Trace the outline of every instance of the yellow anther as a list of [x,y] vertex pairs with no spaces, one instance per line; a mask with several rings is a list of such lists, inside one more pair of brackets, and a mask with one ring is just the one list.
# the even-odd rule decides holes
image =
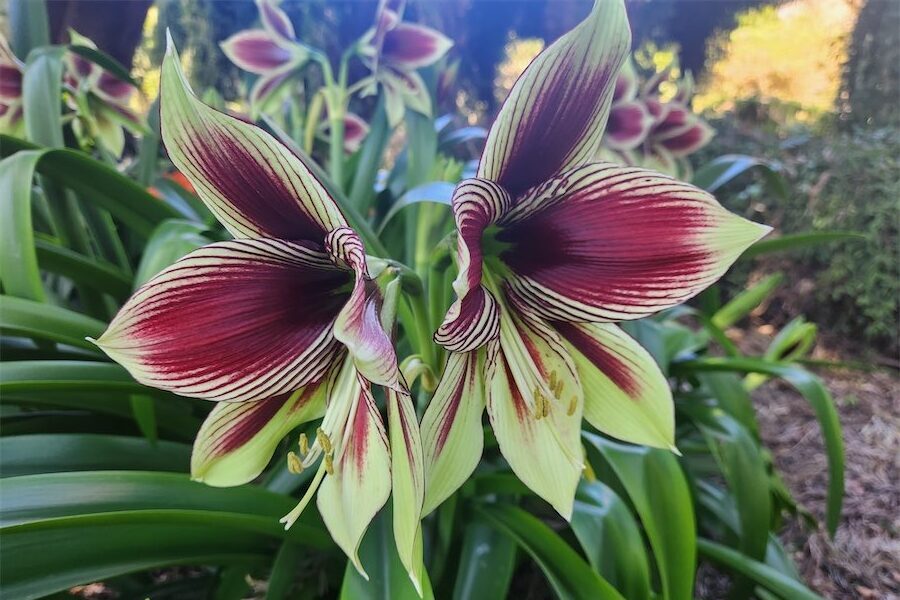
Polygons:
[[577,396],[573,396],[570,401],[568,406],[567,413],[568,416],[572,416],[576,411],[578,398]]
[[332,444],[330,438],[321,428],[317,428],[317,439],[320,445],[325,452],[328,453],[332,451]]
[[293,474],[298,474],[302,472],[304,468],[301,460],[299,456],[292,451],[287,454],[287,461],[288,471]]
[[562,380],[561,379],[556,381],[556,384],[551,387],[553,393],[556,398],[560,398],[562,394],[564,387]]
[[557,386],[558,382],[557,376],[557,372],[555,370],[550,372],[549,385],[551,390],[555,390]]
[[544,415],[544,403],[545,401],[542,393],[539,387],[535,387],[533,394],[535,404],[534,415],[535,419],[541,419]]
[[546,418],[549,414],[550,406],[550,402],[548,399],[544,398],[542,404],[542,416]]
[[325,470],[328,475],[333,475],[334,473],[333,456],[329,451],[324,457]]
[[309,451],[309,446],[308,439],[305,433],[301,433],[299,437],[298,443],[301,455],[305,456]]

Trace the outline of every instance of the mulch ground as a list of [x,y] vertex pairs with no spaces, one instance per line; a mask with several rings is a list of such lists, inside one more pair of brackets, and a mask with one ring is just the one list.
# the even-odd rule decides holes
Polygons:
[[[841,523],[833,541],[822,528],[812,531],[798,519],[790,522],[780,535],[808,585],[826,598],[900,600],[900,377],[894,369],[869,372],[831,369],[817,371],[835,398],[842,424],[846,459],[846,490]],[[768,382],[753,393],[763,438],[786,482],[798,502],[823,522],[828,472],[823,444],[814,412],[802,397],[784,384]],[[829,360],[860,360],[860,355],[846,349],[836,351],[821,347],[814,352],[814,358]],[[768,337],[752,330],[741,345],[756,345]]]

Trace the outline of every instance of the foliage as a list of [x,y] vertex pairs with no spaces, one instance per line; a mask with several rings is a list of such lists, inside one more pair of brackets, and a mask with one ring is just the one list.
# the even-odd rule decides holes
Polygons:
[[[680,306],[623,325],[634,355],[660,371],[661,394],[644,400],[662,404],[674,396],[676,452],[617,442],[586,423],[575,432],[585,464],[570,522],[516,478],[490,425],[484,427],[484,451],[471,478],[423,520],[414,538],[425,558],[419,590],[410,582],[408,557],[391,525],[396,515],[389,504],[374,518],[357,551],[369,574],[366,581],[329,532],[327,505],[310,505],[287,531],[277,522],[334,467],[317,419],[291,428],[279,421],[259,475],[246,484],[222,489],[191,480],[191,446],[212,404],[139,383],[93,344],[137,287],[193,249],[231,238],[190,185],[173,173],[153,129],[141,129],[141,144],[126,144],[119,162],[99,145],[78,143],[72,123],[54,111],[25,131],[27,139],[0,137],[0,202],[9,218],[0,223],[2,295],[0,385],[0,507],[0,574],[4,596],[34,599],[97,580],[121,596],[316,598],[496,598],[510,595],[518,569],[538,570],[559,598],[691,598],[700,560],[710,560],[731,578],[733,598],[815,597],[803,584],[775,534],[787,514],[804,512],[792,500],[760,439],[749,390],[770,378],[784,379],[811,405],[818,417],[830,467],[826,526],[833,534],[839,522],[843,491],[843,449],[833,401],[819,379],[800,366],[816,332],[802,320],[787,326],[763,356],[743,356],[724,331],[764,301],[779,282],[777,276],[721,305],[714,287],[694,307]],[[366,281],[383,287],[386,329],[394,330],[389,307],[396,307],[397,350],[403,375],[416,397],[415,418],[420,419],[446,366],[446,351],[431,340],[453,298],[455,268],[449,253],[455,224],[447,205],[460,180],[474,173],[472,148],[487,136],[483,129],[457,126],[453,116],[432,119],[436,85],[427,87],[428,100],[401,104],[405,139],[389,167],[383,158],[393,133],[386,109],[389,79],[378,79],[378,99],[370,109],[368,134],[358,147],[349,148],[338,121],[347,114],[352,86],[337,56],[315,55],[321,86],[309,92],[326,95],[330,129],[321,129],[321,107],[289,96],[257,120],[272,136],[199,105],[184,88],[164,88],[175,103],[163,109],[163,121],[200,109],[204,118],[181,122],[184,127],[226,123],[218,133],[254,131],[285,160],[306,169],[363,240],[382,276]],[[727,188],[752,169],[778,183],[771,165],[742,156],[724,156],[697,170],[695,182],[711,189]],[[49,82],[26,93],[26,116],[30,99],[60,108],[63,90]],[[389,390],[371,401],[378,420],[387,412],[392,439],[400,430]],[[297,466],[308,457],[307,439],[315,439],[325,454],[318,471]],[[165,61],[166,85],[181,85],[174,50]],[[108,72],[118,67],[97,52],[85,58]],[[182,565],[194,568],[155,578],[155,570]],[[168,157],[183,162],[185,149],[169,144]],[[353,509],[371,500],[361,495],[350,499]],[[43,66],[29,60],[24,75]],[[403,464],[395,451],[394,472]],[[773,249],[791,249],[791,239]]]

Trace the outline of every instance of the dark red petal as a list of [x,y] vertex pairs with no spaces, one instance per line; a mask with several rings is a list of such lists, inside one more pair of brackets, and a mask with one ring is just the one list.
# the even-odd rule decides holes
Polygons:
[[654,172],[641,169],[598,163],[575,169],[520,201],[502,224],[499,239],[512,245],[500,255],[515,275],[507,280],[514,292],[535,311],[550,319],[571,321],[610,321],[639,318],[685,301],[718,279],[738,256],[769,229],[740,218],[723,209],[711,195],[695,187]]
[[321,377],[338,348],[330,331],[348,295],[343,289],[349,281],[348,273],[335,268],[325,254],[299,244],[260,239],[216,243],[192,252],[141,287],[120,311],[97,344],[143,383],[189,396],[230,401],[259,399],[291,391]]
[[0,64],[0,99],[9,100],[14,100],[20,98],[22,93],[22,73],[15,65],[5,64]]
[[441,58],[451,46],[452,42],[441,33],[428,27],[407,23],[400,23],[395,27],[386,32],[382,43],[381,59],[386,63],[408,70],[424,67],[432,64]]

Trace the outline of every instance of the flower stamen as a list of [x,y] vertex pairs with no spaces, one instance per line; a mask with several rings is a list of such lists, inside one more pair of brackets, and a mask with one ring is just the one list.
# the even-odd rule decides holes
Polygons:
[[302,461],[300,457],[294,452],[290,451],[287,455],[287,463],[288,471],[293,474],[300,474],[304,469]]

